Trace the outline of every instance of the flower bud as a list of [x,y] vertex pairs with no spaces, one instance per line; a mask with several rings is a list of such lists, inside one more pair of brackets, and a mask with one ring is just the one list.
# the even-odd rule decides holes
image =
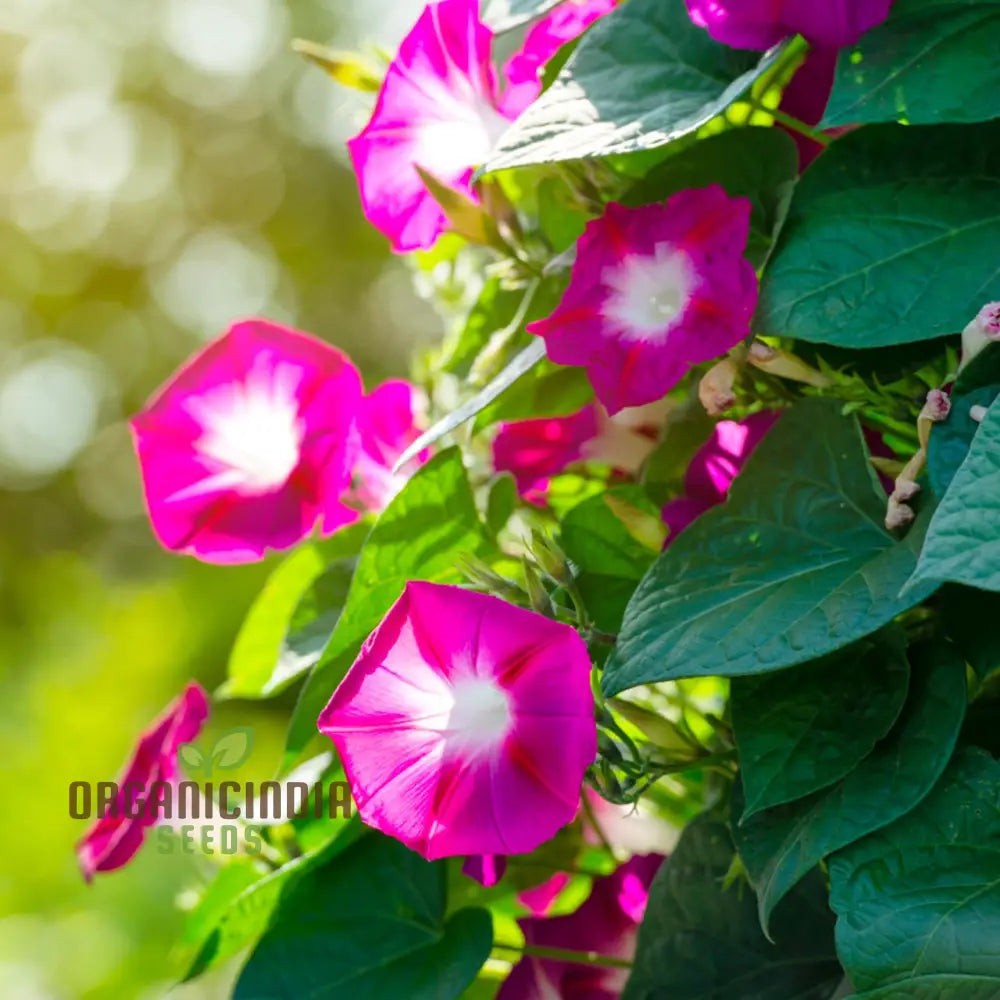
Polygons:
[[940,422],[947,419],[951,410],[951,401],[947,393],[940,389],[932,389],[927,393],[926,402],[920,415],[934,422]]
[[964,367],[992,341],[1000,341],[1000,302],[992,302],[985,305],[971,322],[965,328],[962,333],[962,358],[960,369]]
[[988,408],[980,404],[976,404],[970,407],[969,415],[972,420],[977,423],[982,423],[988,412]]
[[761,341],[754,341],[750,346],[747,358],[748,363],[762,371],[772,375],[820,388],[830,387],[833,383],[830,378],[811,366],[795,355],[772,347]]
[[702,378],[698,391],[699,399],[709,416],[720,417],[736,403],[734,386],[739,370],[737,363],[728,356],[715,364]]

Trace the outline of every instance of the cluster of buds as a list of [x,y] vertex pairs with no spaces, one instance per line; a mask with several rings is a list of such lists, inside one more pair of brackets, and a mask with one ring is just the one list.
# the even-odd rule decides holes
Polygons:
[[907,463],[894,481],[894,488],[888,500],[885,524],[889,531],[906,526],[914,520],[915,514],[910,502],[921,489],[917,479],[926,462],[931,429],[934,424],[946,420],[951,411],[951,402],[947,393],[940,389],[933,389],[928,392],[925,403],[918,417],[917,424],[919,448]]

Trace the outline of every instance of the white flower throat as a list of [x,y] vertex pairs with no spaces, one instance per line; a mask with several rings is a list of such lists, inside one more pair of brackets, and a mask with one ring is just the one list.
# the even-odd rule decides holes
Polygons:
[[616,325],[624,339],[651,342],[664,342],[675,324],[680,320],[686,310],[697,280],[688,255],[668,243],[656,244],[653,254],[627,256],[619,263],[604,270],[602,280],[611,293],[603,308],[604,315]]

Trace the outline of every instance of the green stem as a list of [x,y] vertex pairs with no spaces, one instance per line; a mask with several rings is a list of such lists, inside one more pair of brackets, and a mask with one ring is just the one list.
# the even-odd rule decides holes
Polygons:
[[494,941],[493,950],[516,952],[527,956],[579,965],[629,969],[633,968],[633,963],[627,960],[594,952],[585,952],[566,949],[529,945],[520,946],[513,944]]
[[587,820],[591,826],[602,845],[614,859],[615,853],[609,841],[601,827],[598,821],[591,802],[585,793],[582,797],[583,810]]
[[828,146],[832,141],[830,137],[796,118],[777,108],[770,108],[751,98],[750,102],[756,110],[771,117],[789,129],[815,142],[824,147]]

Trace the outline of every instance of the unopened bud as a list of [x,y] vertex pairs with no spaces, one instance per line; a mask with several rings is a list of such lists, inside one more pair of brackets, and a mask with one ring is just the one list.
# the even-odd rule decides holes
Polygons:
[[934,422],[940,422],[947,419],[951,410],[951,400],[947,393],[940,389],[933,389],[928,392],[924,406],[920,415]]
[[709,416],[716,417],[721,416],[736,403],[734,387],[739,370],[737,363],[728,357],[718,362],[703,377],[699,385],[698,394],[702,404]]
[[962,357],[960,369],[964,367],[992,341],[1000,341],[1000,302],[991,302],[984,306],[977,315],[965,328],[962,333]]
[[564,586],[572,583],[572,577],[566,557],[554,542],[537,530],[532,530],[530,550],[538,564],[545,573],[557,583]]
[[555,617],[555,608],[536,568],[526,560],[523,560],[523,567],[530,606],[537,612],[548,617]]
[[890,496],[888,503],[885,521],[885,527],[889,530],[895,530],[906,526],[912,523],[915,518],[915,513],[912,508]]
[[977,315],[976,321],[984,335],[993,340],[1000,340],[1000,302],[991,302],[984,306]]
[[495,595],[514,603],[519,603],[523,601],[526,595],[523,589],[519,587],[512,581],[494,572],[490,566],[476,557],[468,555],[463,555],[458,558],[458,568],[472,585],[478,589]]
[[972,420],[977,423],[982,423],[988,412],[988,408],[985,406],[980,404],[976,404],[970,407],[969,415]]
[[902,476],[896,479],[894,491],[892,495],[898,502],[905,503],[913,499],[920,490],[920,485],[916,481],[904,478]]
[[769,374],[819,388],[825,388],[834,384],[831,379],[793,354],[772,347],[761,341],[754,341],[750,346],[747,358],[749,364]]

